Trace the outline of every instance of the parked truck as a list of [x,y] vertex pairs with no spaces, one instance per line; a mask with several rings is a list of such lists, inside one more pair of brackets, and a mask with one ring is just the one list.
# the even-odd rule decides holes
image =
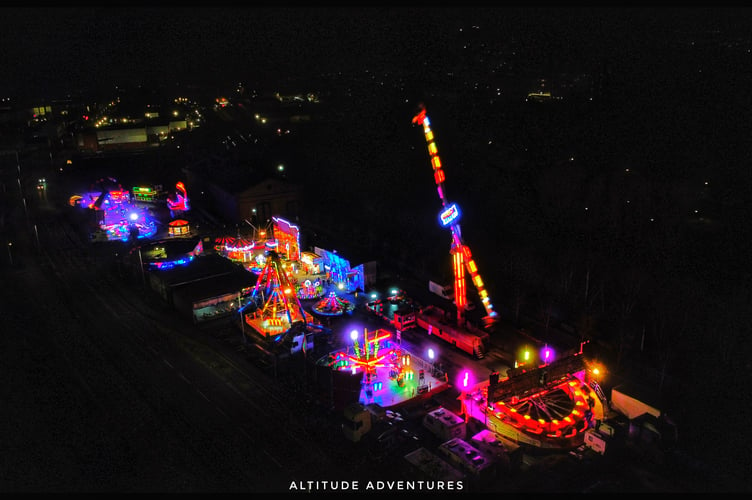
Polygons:
[[488,333],[468,324],[461,327],[450,323],[448,319],[446,311],[434,306],[427,306],[416,313],[415,317],[417,326],[425,330],[428,335],[432,335],[441,339],[455,347],[478,359],[483,358],[489,346],[490,338]]
[[450,300],[454,300],[454,290],[453,285],[442,285],[434,281],[429,280],[429,290],[434,293],[443,298]]

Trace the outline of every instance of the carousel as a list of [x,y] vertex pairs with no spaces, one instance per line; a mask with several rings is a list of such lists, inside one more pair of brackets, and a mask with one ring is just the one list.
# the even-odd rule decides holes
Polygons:
[[351,314],[354,309],[354,305],[349,301],[338,297],[336,292],[331,291],[328,296],[314,304],[312,309],[316,314],[324,316],[341,316],[345,314]]
[[[363,404],[376,403],[383,407],[394,406],[417,397],[429,391],[442,391],[448,387],[447,379],[440,377],[436,379],[434,371],[422,369],[424,363],[401,346],[391,341],[392,333],[384,329],[372,331],[365,329],[362,333],[356,330],[350,332],[351,345],[347,349],[332,352],[318,360],[317,365],[327,366],[333,370],[342,371],[361,376],[361,389],[358,401]],[[413,360],[417,361],[417,370],[413,365]]]

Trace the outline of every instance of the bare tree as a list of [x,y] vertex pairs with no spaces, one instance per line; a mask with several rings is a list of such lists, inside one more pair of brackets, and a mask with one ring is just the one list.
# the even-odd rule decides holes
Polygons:
[[644,285],[648,279],[647,275],[640,268],[632,267],[633,268],[623,269],[615,283],[615,292],[616,300],[614,304],[616,324],[617,347],[616,366],[620,367],[626,350],[634,339],[634,332],[628,328],[628,323],[631,319],[636,305],[639,303]]
[[544,326],[545,332],[548,333],[552,317],[553,316],[555,300],[553,296],[547,293],[540,298],[539,305],[539,317]]
[[700,307],[704,293],[704,287],[698,282],[689,278],[671,277],[658,286],[652,310],[652,323],[648,329],[651,333],[654,341],[656,358],[659,370],[658,388],[662,391],[669,368],[684,339],[694,333],[694,326],[698,323],[697,318],[704,309]]
[[513,279],[511,284],[512,296],[512,301],[514,313],[514,317],[515,323],[519,323],[521,308],[526,304],[527,298],[527,293],[525,289],[518,279]]

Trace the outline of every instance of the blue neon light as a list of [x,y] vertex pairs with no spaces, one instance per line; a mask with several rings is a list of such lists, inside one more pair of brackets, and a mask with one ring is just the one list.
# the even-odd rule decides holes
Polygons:
[[456,204],[453,203],[439,214],[439,220],[442,227],[446,227],[455,223],[459,220],[461,214],[459,209]]

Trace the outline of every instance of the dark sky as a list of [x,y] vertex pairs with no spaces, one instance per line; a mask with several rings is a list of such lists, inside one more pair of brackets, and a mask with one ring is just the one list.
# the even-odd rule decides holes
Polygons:
[[54,93],[127,81],[192,82],[272,81],[280,76],[302,78],[311,74],[367,67],[379,70],[406,70],[427,61],[438,66],[455,63],[463,55],[457,54],[459,26],[482,25],[487,36],[490,32],[503,43],[516,42],[522,50],[545,55],[549,61],[577,58],[584,59],[633,44],[659,43],[681,30],[735,29],[749,33],[750,10],[652,8],[648,9],[524,8],[425,8],[371,7],[366,8],[326,7],[234,8],[226,6],[185,8],[103,7],[92,5],[84,7],[36,8],[4,7],[0,22],[0,67],[4,68],[0,92]]

